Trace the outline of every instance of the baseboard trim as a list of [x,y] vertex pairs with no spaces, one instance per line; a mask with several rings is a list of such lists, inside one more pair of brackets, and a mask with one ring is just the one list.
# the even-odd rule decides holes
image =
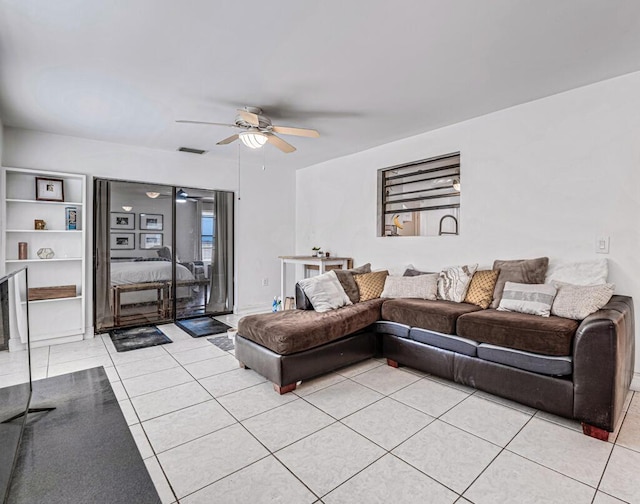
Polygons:
[[249,315],[253,314],[268,313],[271,311],[265,304],[258,304],[256,305],[249,305],[239,308],[238,307],[234,314],[241,316]]
[[634,373],[631,384],[630,385],[630,389],[634,391],[640,391],[640,373]]

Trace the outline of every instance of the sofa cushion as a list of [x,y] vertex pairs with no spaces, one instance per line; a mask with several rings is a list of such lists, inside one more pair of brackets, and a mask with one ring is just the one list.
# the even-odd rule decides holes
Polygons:
[[321,275],[301,280],[298,283],[309,299],[315,311],[322,312],[333,310],[352,303],[345,292],[334,271],[330,271]]
[[493,266],[493,270],[501,270],[494,290],[493,300],[490,306],[492,308],[498,308],[506,281],[531,284],[539,284],[544,283],[548,266],[548,257],[525,260],[495,260]]
[[473,276],[465,297],[464,302],[476,305],[484,309],[488,308],[492,301],[494,290],[499,274],[499,270],[484,270],[480,271],[476,271]]
[[547,271],[545,283],[560,282],[576,285],[595,285],[607,283],[608,273],[608,262],[606,258],[574,262],[559,262],[550,260]]
[[238,323],[238,334],[279,354],[286,355],[310,349],[341,338],[356,332],[369,326],[380,319],[380,310],[383,300],[377,299],[321,313],[305,310],[289,310],[273,313],[245,316]]
[[335,269],[334,271],[343,288],[353,304],[360,301],[360,297],[357,285],[353,276],[357,274],[371,273],[371,264],[368,263],[362,266],[350,269]]
[[572,354],[572,343],[573,337],[579,325],[577,321],[553,316],[549,317],[540,317],[532,315],[512,312],[502,312],[491,309],[462,315],[457,319],[457,335],[485,343],[546,355],[568,356]]
[[406,277],[402,276],[390,276],[386,277],[384,288],[380,296],[383,298],[411,298],[436,300],[438,276],[436,273],[431,275],[422,275]]
[[378,271],[369,273],[354,275],[354,278],[358,287],[359,293],[359,300],[364,301],[379,298],[384,288],[385,282],[388,275],[388,270]]
[[390,299],[385,301],[382,310],[382,319],[446,334],[456,334],[456,319],[463,314],[481,310],[478,306],[461,303],[439,300],[434,301],[413,299]]
[[498,363],[536,373],[554,376],[564,376],[572,374],[572,358],[569,356],[549,356],[482,343],[477,347],[477,356],[484,360]]
[[373,324],[372,328],[376,333],[387,334],[403,338],[408,338],[409,336],[410,326],[394,322],[386,321],[378,321]]
[[413,340],[443,349],[471,356],[476,356],[477,352],[478,342],[453,335],[440,333],[418,328],[411,328],[409,334],[409,338]]

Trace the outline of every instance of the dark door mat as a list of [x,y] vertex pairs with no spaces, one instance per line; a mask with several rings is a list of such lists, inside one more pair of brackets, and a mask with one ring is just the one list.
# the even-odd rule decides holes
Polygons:
[[137,328],[113,330],[109,334],[117,352],[122,352],[170,343],[173,341],[155,326],[146,326]]
[[176,322],[176,325],[185,331],[193,337],[196,338],[222,333],[227,331],[231,327],[210,317],[205,316],[196,318],[181,320]]
[[234,341],[231,338],[230,340],[226,334],[222,336],[218,336],[210,338],[207,338],[207,340],[219,348],[225,351],[230,351],[235,349]]

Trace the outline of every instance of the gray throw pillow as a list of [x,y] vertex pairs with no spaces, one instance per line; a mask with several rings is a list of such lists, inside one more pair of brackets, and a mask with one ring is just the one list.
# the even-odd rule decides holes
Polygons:
[[492,308],[498,308],[506,282],[511,282],[529,284],[544,284],[549,260],[547,256],[539,258],[524,260],[495,260],[493,266],[493,270],[501,270],[494,289],[493,300],[490,306]]
[[419,276],[422,275],[433,274],[433,272],[425,272],[421,271],[411,268],[407,268],[402,276],[407,277]]
[[368,263],[364,265],[356,268],[343,270],[341,269],[337,269],[333,270],[347,295],[352,303],[356,303],[359,302],[360,298],[358,287],[353,276],[355,274],[363,274],[371,272],[371,264]]

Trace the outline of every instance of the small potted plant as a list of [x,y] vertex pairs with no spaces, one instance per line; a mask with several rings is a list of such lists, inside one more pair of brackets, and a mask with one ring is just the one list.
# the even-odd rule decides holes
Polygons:
[[312,248],[312,256],[315,257],[320,257],[322,256],[321,247],[318,247],[316,246]]

